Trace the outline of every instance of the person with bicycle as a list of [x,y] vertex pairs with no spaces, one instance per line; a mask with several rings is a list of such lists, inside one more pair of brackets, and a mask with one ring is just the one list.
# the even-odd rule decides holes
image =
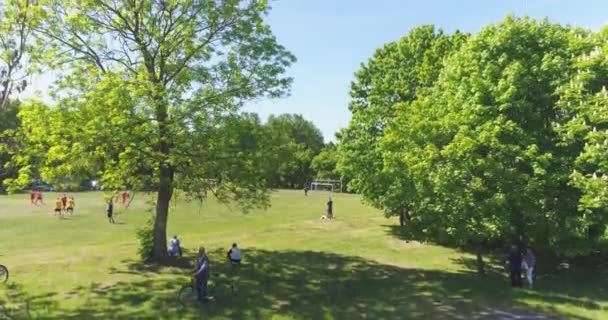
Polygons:
[[193,278],[199,301],[204,302],[204,300],[209,299],[208,292],[208,283],[210,271],[210,266],[209,259],[206,254],[204,247],[199,247],[199,254],[196,261],[196,266]]
[[236,264],[240,264],[242,258],[242,254],[240,249],[238,248],[236,243],[233,243],[231,248],[227,253],[227,257],[230,261],[231,263]]

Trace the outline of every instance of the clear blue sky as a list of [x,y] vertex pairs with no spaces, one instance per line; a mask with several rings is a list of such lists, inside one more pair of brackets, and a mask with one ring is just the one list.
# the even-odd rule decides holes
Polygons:
[[483,26],[502,20],[509,12],[519,16],[526,14],[536,18],[548,17],[551,21],[585,27],[597,30],[608,22],[608,0],[373,0],[273,0],[269,21],[278,40],[297,56],[298,62],[290,68],[289,75],[295,79],[290,97],[273,101],[263,100],[250,104],[246,109],[260,114],[263,119],[271,114],[288,113],[297,113],[314,122],[322,131],[326,140],[332,140],[336,131],[348,124],[350,114],[347,108],[349,83],[353,80],[353,72],[372,55],[376,48],[405,34],[413,27],[423,24],[433,24],[450,33],[457,29],[467,32],[478,32]]

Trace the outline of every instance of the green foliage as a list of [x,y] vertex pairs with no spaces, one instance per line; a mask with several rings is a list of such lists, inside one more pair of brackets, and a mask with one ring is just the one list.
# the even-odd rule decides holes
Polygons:
[[341,178],[341,174],[337,171],[338,155],[337,147],[334,143],[329,143],[314,157],[311,163],[311,168],[313,171],[316,178],[323,179],[339,180]]
[[[44,179],[53,183],[66,183],[84,178],[98,178],[106,189],[127,188],[157,190],[154,255],[161,258],[166,254],[166,223],[173,190],[178,186],[187,193],[197,193],[201,184],[192,179],[217,179],[220,183],[218,198],[226,201],[234,200],[244,209],[267,205],[268,192],[266,174],[268,165],[259,149],[262,145],[259,123],[238,112],[245,101],[261,97],[280,97],[288,92],[292,80],[281,75],[296,58],[278,43],[264,19],[269,9],[266,0],[219,1],[193,0],[153,1],[51,1],[42,4],[48,14],[37,29],[38,44],[46,54],[40,57],[60,74],[51,107],[35,101],[27,102],[19,114],[23,125],[21,133],[29,150],[14,157],[15,166],[37,168]],[[245,133],[254,126],[258,133],[250,135]]]
[[[523,236],[536,245],[566,256],[589,253],[604,235],[607,216],[605,209],[606,180],[602,179],[606,136],[603,107],[606,101],[601,86],[606,83],[607,71],[603,51],[605,30],[597,34],[540,21],[508,17],[500,23],[488,26],[446,56],[444,63],[437,65],[436,81],[418,89],[409,100],[389,100],[404,86],[394,82],[387,89],[365,99],[353,94],[353,120],[344,133],[343,145],[340,149],[343,169],[354,174],[353,183],[370,202],[391,215],[407,207],[412,215],[408,228],[421,237],[447,243],[466,245],[483,241],[506,242]],[[369,124],[371,117],[360,112],[378,106],[391,115],[383,120],[379,117]],[[371,93],[375,89],[373,81],[361,86]],[[397,72],[411,72],[411,68],[401,66]],[[386,73],[377,72],[378,79],[387,79]],[[361,128],[371,128],[363,136]],[[425,83],[410,80],[410,84]]]
[[139,243],[138,249],[138,253],[140,257],[144,262],[152,258],[154,254],[154,231],[153,233],[154,225],[154,216],[150,216],[146,223],[136,231],[136,237]]
[[[340,133],[340,159],[338,165],[339,169],[343,174],[352,178],[348,188],[363,194],[366,201],[377,207],[384,207],[385,198],[392,183],[401,183],[397,176],[388,175],[383,171],[384,163],[381,147],[381,141],[387,126],[393,121],[396,105],[402,105],[407,107],[419,94],[428,90],[436,80],[443,66],[443,61],[452,54],[467,40],[468,36],[457,32],[453,35],[447,35],[431,26],[422,26],[411,30],[409,34],[394,42],[389,43],[377,50],[373,57],[355,73],[355,81],[351,84],[349,109],[352,113],[352,119],[348,127]],[[405,200],[398,201],[400,206],[408,206]]]
[[313,179],[315,173],[311,168],[311,164],[315,156],[320,152],[323,147],[323,136],[319,129],[311,122],[305,119],[300,115],[284,114],[277,116],[270,116],[266,125],[268,133],[268,138],[272,146],[276,165],[271,178],[271,185],[276,188],[299,188]]

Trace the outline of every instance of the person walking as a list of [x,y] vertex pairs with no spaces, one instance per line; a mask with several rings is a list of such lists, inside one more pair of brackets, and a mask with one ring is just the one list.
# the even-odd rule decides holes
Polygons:
[[522,254],[517,245],[512,245],[509,252],[508,261],[510,270],[510,274],[511,282],[512,287],[522,287],[521,271],[522,263]]
[[113,198],[110,198],[109,203],[108,201],[107,214],[108,219],[111,224],[114,224],[115,222],[113,218]]
[[526,253],[524,259],[524,265],[526,273],[527,282],[530,289],[532,289],[533,288],[534,272],[536,261],[536,257],[535,257],[531,248],[527,248]]

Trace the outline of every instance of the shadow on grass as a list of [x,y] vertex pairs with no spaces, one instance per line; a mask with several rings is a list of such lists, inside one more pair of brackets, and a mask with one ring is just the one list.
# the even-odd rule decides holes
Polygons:
[[[601,264],[592,265],[579,263],[577,267],[569,269],[561,269],[557,260],[544,260],[540,257],[534,272],[535,290],[520,290],[516,295],[524,304],[527,299],[545,302],[550,305],[575,306],[589,310],[604,310],[608,315],[608,269],[600,267]],[[484,254],[486,275],[477,277],[495,283],[497,287],[504,288],[510,285],[509,275],[505,265],[506,255],[499,252]],[[387,234],[404,241],[418,241],[419,236],[408,231],[406,227],[395,225],[385,225]],[[470,257],[465,256],[451,260],[462,266],[472,275],[477,273],[477,260],[470,251]],[[555,309],[544,307],[543,312],[557,313]],[[576,315],[567,315],[572,320]],[[433,242],[428,239],[422,239],[422,241]]]
[[[218,296],[216,300],[201,307],[181,310],[176,301],[176,294],[181,286],[188,283],[192,267],[143,265],[132,261],[124,261],[124,269],[109,272],[129,274],[129,280],[110,284],[94,283],[60,296],[54,293],[39,295],[26,293],[16,285],[9,288],[8,315],[16,319],[159,319],[270,319],[274,314],[295,319],[517,319],[517,317],[497,317],[493,314],[485,316],[481,312],[491,307],[509,309],[516,294],[526,294],[508,289],[496,290],[497,280],[493,278],[481,278],[472,273],[453,273],[438,271],[402,268],[378,263],[357,257],[337,255],[332,253],[305,251],[273,251],[246,249],[244,263],[236,270],[224,262],[225,252],[221,249],[210,254],[212,277],[225,277],[232,274],[237,290],[234,295],[228,293]],[[70,300],[70,295],[79,296],[75,306],[64,306],[64,300]],[[571,315],[570,319],[586,319]]]

